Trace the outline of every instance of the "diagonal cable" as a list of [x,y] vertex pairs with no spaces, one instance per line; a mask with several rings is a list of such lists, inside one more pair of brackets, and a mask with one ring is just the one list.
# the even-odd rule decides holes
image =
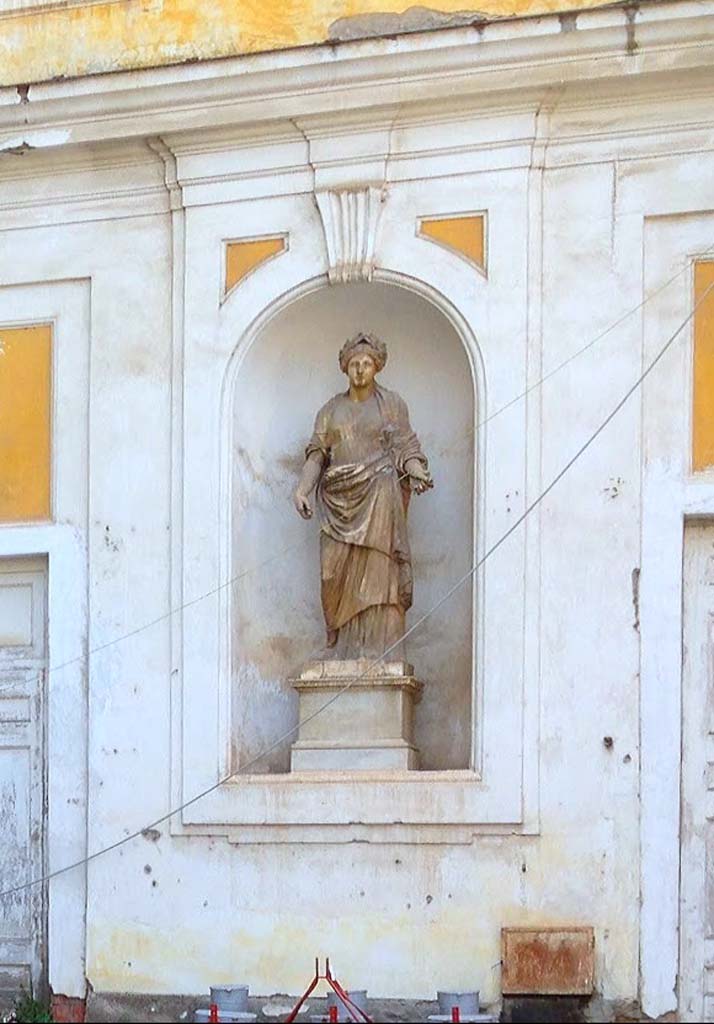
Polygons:
[[[183,611],[215,595],[268,564],[308,542],[308,536],[266,559],[244,570],[207,591],[160,615],[83,653],[49,668],[46,674],[50,675],[135,636],[169,619]],[[690,264],[686,263],[664,282],[587,343],[557,364],[541,377],[487,416],[468,431],[467,436],[472,436],[494,419],[518,403],[605,337],[669,286],[688,269]],[[714,243],[699,254],[699,259],[714,251]]]
[[660,362],[692,318],[697,310],[714,288],[713,282],[698,299],[686,317],[607,416],[546,486],[513,523],[461,577],[421,616],[392,644],[377,658],[372,661],[361,675],[349,681],[312,713],[303,718],[255,756],[218,781],[156,819],[116,841],[72,863],[33,880],[0,892],[2,898],[47,882],[113,851],[168,820],[213,792],[238,775],[243,773],[297,732],[300,728],[320,715],[356,683],[368,677],[372,670],[446,603],[486,562],[539,506],[581,457],[592,445]]

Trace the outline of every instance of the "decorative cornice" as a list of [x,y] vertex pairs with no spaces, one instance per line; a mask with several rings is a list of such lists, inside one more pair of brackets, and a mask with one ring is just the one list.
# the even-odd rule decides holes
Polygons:
[[527,98],[534,102],[555,86],[564,88],[561,98],[594,95],[596,83],[628,84],[628,92],[645,79],[664,86],[678,74],[695,70],[709,76],[714,66],[714,0],[673,0],[634,8],[631,3],[596,9],[563,19],[554,15],[401,36],[393,40],[369,40],[143,70],[107,74],[31,86],[20,103],[16,88],[0,89],[0,151],[5,137],[20,147],[26,135],[34,148],[59,144],[56,137],[42,134],[60,126],[67,132],[66,142],[74,143],[186,132],[224,125],[264,124],[322,115],[348,117],[357,110],[368,120],[380,109],[396,103],[404,116],[410,108],[433,108],[445,113],[478,102],[508,107]]
[[369,186],[361,189],[342,189],[317,191],[315,197],[322,220],[325,235],[328,259],[328,275],[330,283],[342,283],[371,280],[374,267],[376,240],[382,206],[387,195],[381,187]]

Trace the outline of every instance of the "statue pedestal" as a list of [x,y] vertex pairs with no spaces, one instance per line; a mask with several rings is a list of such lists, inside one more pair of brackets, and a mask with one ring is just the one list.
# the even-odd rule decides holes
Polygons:
[[[418,702],[423,686],[414,678],[412,666],[402,661],[381,663],[373,667],[373,659],[329,660],[310,662],[297,679],[290,680],[299,695],[299,719],[302,723],[291,753],[291,771],[308,771],[406,770],[418,767],[418,752],[413,742],[413,707]],[[315,715],[333,696],[335,701]]]

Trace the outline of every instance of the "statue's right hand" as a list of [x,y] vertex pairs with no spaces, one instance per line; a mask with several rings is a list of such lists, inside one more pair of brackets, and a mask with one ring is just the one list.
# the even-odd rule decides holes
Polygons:
[[296,490],[293,500],[297,511],[303,519],[309,519],[312,517],[313,511],[311,504],[308,497]]

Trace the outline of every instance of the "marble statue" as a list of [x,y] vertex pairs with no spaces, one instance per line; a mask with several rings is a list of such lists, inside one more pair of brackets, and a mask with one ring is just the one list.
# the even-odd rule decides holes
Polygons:
[[361,333],[346,342],[339,354],[339,366],[349,379],[349,389],[332,397],[318,412],[313,433],[306,450],[306,459],[294,496],[295,508],[305,520],[313,517],[312,493],[316,489],[320,531],[321,595],[327,634],[326,657],[342,659],[377,657],[397,643],[389,658],[404,657],[398,642],[405,631],[405,614],[412,602],[412,571],[407,529],[407,513],[411,491],[421,494],[433,486],[426,457],[410,424],[407,405],[398,394],[379,385],[374,378],[387,362],[387,346],[374,335]]

